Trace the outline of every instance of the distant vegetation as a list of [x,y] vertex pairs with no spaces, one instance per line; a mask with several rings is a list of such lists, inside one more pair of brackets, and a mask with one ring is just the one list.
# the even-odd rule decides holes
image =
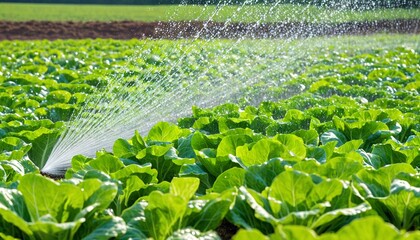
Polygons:
[[76,4],[114,4],[147,5],[172,4],[212,4],[225,3],[229,4],[254,3],[268,3],[277,2],[295,4],[310,4],[320,6],[327,6],[343,8],[361,8],[365,9],[378,8],[407,8],[420,7],[420,1],[416,0],[377,0],[373,1],[369,0],[355,0],[351,1],[345,0],[0,0],[0,2],[38,3],[53,3]]
[[343,10],[334,10],[313,6],[301,6],[290,4],[283,4],[273,8],[261,4],[249,6],[245,6],[239,9],[237,6],[226,6],[222,7],[210,6],[205,7],[196,5],[182,6],[175,5],[135,6],[83,5],[69,4],[65,5],[61,4],[32,4],[0,3],[0,20],[19,21],[38,20],[61,21],[118,21],[127,20],[147,22],[164,21],[205,21],[209,20],[223,22],[228,20],[234,22],[254,22],[258,21],[267,22],[292,21],[319,22],[333,22],[366,21],[386,19],[417,19],[420,15],[420,8],[414,9],[379,9],[363,11]]

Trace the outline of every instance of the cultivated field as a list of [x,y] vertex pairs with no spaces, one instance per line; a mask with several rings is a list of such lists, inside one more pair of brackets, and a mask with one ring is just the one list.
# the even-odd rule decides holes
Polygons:
[[[240,229],[235,239],[272,234],[292,239],[302,235],[327,239],[376,239],[381,232],[381,239],[416,239],[419,235],[418,227],[419,205],[415,190],[418,186],[419,136],[419,48],[417,35],[383,35],[370,37],[324,38],[305,40],[308,54],[294,59],[281,71],[266,72],[261,83],[246,89],[239,104],[223,104],[212,109],[193,108],[193,114],[177,120],[179,125],[158,122],[145,137],[133,132],[133,138],[116,140],[111,153],[100,151],[94,159],[76,155],[63,181],[51,180],[38,174],[45,159],[45,151],[61,130],[72,112],[83,105],[88,95],[96,88],[106,87],[108,78],[117,74],[125,74],[123,80],[144,87],[153,83],[142,77],[148,71],[164,76],[172,61],[199,49],[205,60],[223,46],[230,46],[232,58],[253,57],[261,61],[258,67],[263,71],[275,70],[263,67],[284,65],[286,59],[270,58],[280,54],[272,49],[285,49],[284,44],[300,46],[298,41],[288,43],[272,40],[249,40],[239,47],[232,41],[197,42],[187,51],[174,51],[170,49],[182,49],[182,41],[126,41],[106,40],[1,42],[0,58],[2,62],[1,87],[1,168],[3,185],[0,189],[8,201],[1,201],[0,210],[3,235],[26,239],[51,237],[72,238],[141,236],[162,239],[190,234],[214,239],[230,237]],[[192,58],[181,65],[184,71],[200,72]],[[220,64],[223,68],[211,72],[214,78],[231,64],[228,56]],[[256,98],[267,99],[259,105]],[[164,57],[169,52],[181,54]],[[270,84],[279,81],[276,87]]]
[[331,22],[370,21],[388,19],[418,19],[420,15],[420,9],[378,9],[367,11],[337,10],[312,6],[299,6],[287,4],[281,4],[275,7],[262,5],[251,5],[240,7],[238,5],[214,6],[209,6],[205,7],[194,5],[179,6],[175,5],[141,6],[76,5],[50,4],[22,4],[0,3],[0,20],[15,21],[28,21],[32,20],[43,21],[139,21],[143,22],[170,21],[206,21],[210,20],[218,22],[258,22],[256,21],[269,22],[300,21],[309,22]]
[[[137,6],[95,6],[7,4],[1,3],[0,10],[0,35],[0,39],[33,39],[31,40],[0,40],[0,238],[5,239],[285,239],[330,240],[420,239],[420,36],[418,32],[419,10],[376,10],[372,12],[340,11],[285,5],[268,12],[267,6],[247,6],[237,11],[237,6],[227,6],[216,12],[215,7]],[[79,25],[89,32],[112,20],[161,21],[173,27],[180,23],[166,21],[209,20],[211,13],[216,13],[211,19],[221,24],[216,32],[205,32],[203,22],[197,23],[200,36],[195,36],[189,24],[190,33],[179,28],[161,32],[166,39],[135,39],[147,37],[144,32],[131,35],[131,40],[112,39],[128,29],[120,28],[100,30],[107,33],[107,39],[58,39],[87,37],[69,26]],[[267,32],[260,31],[261,35],[252,35],[246,26],[266,26]],[[246,29],[237,32],[223,24],[227,21],[237,22],[233,26]],[[318,33],[314,26],[332,27],[331,32]],[[118,22],[119,26],[133,27],[135,22]],[[40,24],[39,31],[28,34],[35,24]],[[224,32],[233,34],[227,39],[219,39]],[[27,20],[49,20],[45,22],[18,22]],[[303,35],[285,35],[294,32]],[[291,31],[283,32],[287,25]]]

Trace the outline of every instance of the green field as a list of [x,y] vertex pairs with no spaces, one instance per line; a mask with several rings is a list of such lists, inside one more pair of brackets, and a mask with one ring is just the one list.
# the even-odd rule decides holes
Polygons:
[[[220,239],[216,231],[223,220],[238,227],[234,240],[258,239],[371,240],[420,239],[420,150],[420,48],[418,35],[374,35],[296,40],[246,40],[240,44],[231,40],[196,41],[132,40],[0,41],[0,212],[0,237],[6,239],[186,239]],[[93,108],[86,100],[96,89],[103,90],[115,78],[120,85],[118,91],[141,91],[169,75],[171,81],[162,82],[163,92],[171,90],[171,84],[219,83],[226,92],[223,82],[259,80],[244,90],[238,103],[223,103],[211,108],[182,106],[193,111],[174,122],[159,122],[143,137],[137,131],[128,139],[117,139],[110,151],[100,150],[91,158],[75,154],[63,180],[53,180],[40,174],[45,151],[68,122],[71,113],[84,105]],[[165,105],[155,111],[165,111]],[[183,109],[171,109],[174,114]],[[254,104],[257,97],[263,102]]]
[[95,5],[65,5],[43,4],[22,4],[0,3],[0,20],[19,21],[38,20],[61,21],[117,21],[128,20],[148,22],[161,21],[186,21],[195,20],[206,21],[210,19],[215,21],[252,22],[260,21],[265,22],[292,21],[323,22],[336,22],[357,21],[387,19],[408,19],[419,18],[420,14],[420,9],[379,9],[371,11],[352,11],[346,10],[340,11],[312,6],[280,5],[273,8],[261,5],[253,6],[244,6],[242,9],[237,6],[224,6],[216,9],[216,6],[178,6],[174,5],[170,6],[117,6]]

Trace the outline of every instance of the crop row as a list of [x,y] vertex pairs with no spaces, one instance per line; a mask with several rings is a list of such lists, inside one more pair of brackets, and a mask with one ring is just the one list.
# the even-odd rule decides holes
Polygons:
[[[276,88],[267,81],[244,90],[245,97],[237,104],[227,103],[211,108],[193,107],[191,116],[178,119],[178,124],[159,122],[144,137],[136,132],[131,139],[120,139],[115,142],[112,152],[98,151],[95,158],[76,155],[63,180],[53,180],[39,174],[36,150],[45,147],[46,139],[59,133],[72,111],[82,105],[86,96],[96,87],[103,87],[128,59],[130,54],[115,53],[115,58],[107,58],[93,41],[90,50],[78,50],[85,57],[60,55],[60,49],[48,49],[41,54],[42,50],[22,54],[18,51],[31,43],[8,42],[9,54],[2,53],[1,104],[0,174],[2,181],[0,189],[0,236],[4,238],[39,239],[109,239],[149,238],[160,239],[219,239],[217,230],[232,224],[240,229],[233,239],[361,239],[419,239],[420,181],[418,169],[420,160],[420,82],[419,49],[384,44],[380,47],[359,48],[334,45],[308,57],[296,60],[288,69],[263,75],[284,80]],[[150,62],[145,61],[144,68],[165,72],[165,64],[159,64],[159,55],[155,54]],[[107,54],[131,42],[114,41]],[[78,42],[60,42],[70,50],[74,44],[79,49]],[[253,107],[254,98],[269,99]],[[132,69],[133,79],[143,72]],[[235,52],[246,56],[249,51]],[[194,65],[193,58],[186,69]]]

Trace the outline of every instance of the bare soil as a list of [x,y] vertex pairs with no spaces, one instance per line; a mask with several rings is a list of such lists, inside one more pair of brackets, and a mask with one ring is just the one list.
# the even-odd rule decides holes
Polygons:
[[110,38],[117,39],[149,38],[160,39],[167,39],[190,38],[198,37],[203,38],[237,38],[241,37],[254,38],[275,38],[308,37],[329,35],[362,35],[378,33],[403,33],[420,34],[420,19],[400,19],[398,20],[388,20],[364,22],[351,22],[331,24],[319,24],[299,22],[287,22],[260,24],[250,23],[231,23],[227,24],[218,22],[155,22],[149,23],[128,21],[108,22],[62,22],[40,21],[17,22],[9,21],[0,21],[0,40],[13,40],[17,39],[22,40],[45,39],[53,40],[58,39]]
[[221,224],[216,230],[217,234],[219,235],[222,240],[227,240],[232,239],[232,237],[236,234],[239,229],[239,228],[231,223],[225,219],[224,219]]

